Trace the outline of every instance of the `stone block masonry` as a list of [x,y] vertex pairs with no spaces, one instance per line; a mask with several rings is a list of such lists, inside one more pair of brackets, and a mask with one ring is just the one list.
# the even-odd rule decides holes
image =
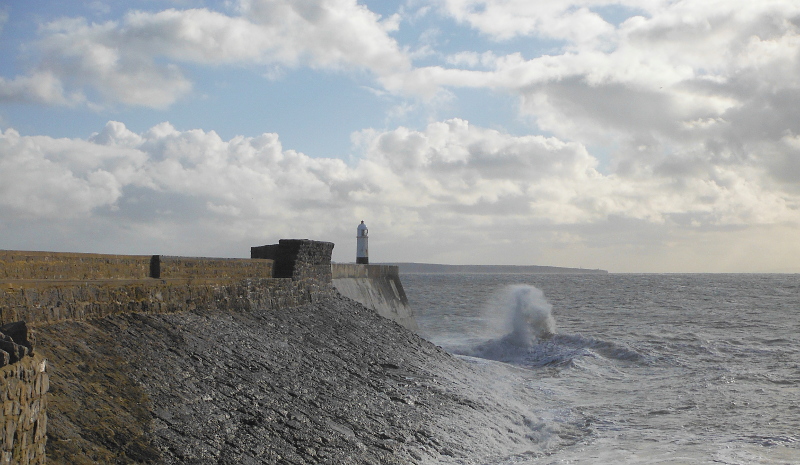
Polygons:
[[274,261],[274,278],[291,278],[297,280],[306,280],[310,279],[322,282],[331,282],[331,255],[335,244],[328,242],[321,242],[304,239],[281,239],[277,245],[269,245],[251,248],[251,259],[266,259]]
[[28,355],[32,355],[33,351],[33,345],[31,340],[29,340],[28,329],[24,321],[11,323],[0,326],[0,366],[4,366],[9,364],[18,362]]
[[122,280],[137,280],[149,278],[213,278],[226,279],[273,278],[272,261],[194,257],[118,255],[12,251],[0,250],[0,282],[26,280],[71,281]]
[[334,244],[304,240],[285,240],[275,248],[281,249],[282,265],[291,272],[283,279],[274,277],[273,260],[202,258],[163,256],[142,256],[0,251],[0,324],[23,320],[32,326],[70,320],[79,321],[123,313],[172,313],[204,308],[242,308],[257,304],[269,308],[289,308],[314,301],[320,292],[330,292],[330,253]]
[[108,279],[141,279],[149,276],[150,256],[89,254],[28,251],[16,251],[0,250],[0,281],[13,280],[85,280]]
[[0,321],[5,322],[24,320],[33,327],[65,321],[82,321],[123,313],[171,313],[216,308],[223,310],[239,309],[246,310],[254,306],[261,306],[265,308],[289,308],[314,301],[317,290],[303,288],[286,279],[255,278],[242,280],[220,279],[179,279],[123,281],[97,281],[83,282],[63,281],[45,282],[39,281],[14,283],[0,291]]
[[[259,260],[208,258],[193,258],[170,256],[153,256],[150,277],[169,279],[188,279],[192,278],[211,279],[234,279],[273,278],[273,261]],[[154,266],[158,262],[157,272]]]
[[27,465],[45,464],[46,428],[47,420],[46,409],[49,381],[46,369],[47,361],[35,354],[11,365],[0,368],[0,394],[2,401],[2,410],[0,416],[0,465],[12,464]]
[[49,384],[48,375],[46,371],[47,360],[33,354],[33,345],[25,322],[17,322],[0,326],[0,398],[2,405],[0,412],[0,464],[40,464],[45,462],[46,428],[46,395]]

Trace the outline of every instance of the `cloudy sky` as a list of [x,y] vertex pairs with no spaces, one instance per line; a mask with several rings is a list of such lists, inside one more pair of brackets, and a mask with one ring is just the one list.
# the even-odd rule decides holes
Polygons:
[[393,2],[378,0],[115,0],[107,1],[7,0],[0,3],[0,249],[249,257],[249,247],[291,237],[335,241],[334,261],[354,261],[356,225],[363,219],[370,228],[370,260],[463,264],[532,264],[606,269],[615,272],[800,272],[800,4],[795,0],[412,0]]

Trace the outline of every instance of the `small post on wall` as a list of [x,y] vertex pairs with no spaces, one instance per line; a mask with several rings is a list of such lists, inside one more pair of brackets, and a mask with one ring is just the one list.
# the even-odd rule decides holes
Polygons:
[[369,264],[368,253],[368,229],[363,220],[357,229],[357,245],[356,264]]

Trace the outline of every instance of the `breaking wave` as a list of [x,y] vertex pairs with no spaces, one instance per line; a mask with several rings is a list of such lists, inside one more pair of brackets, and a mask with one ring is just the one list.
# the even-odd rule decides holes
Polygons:
[[498,336],[472,346],[459,348],[454,352],[463,355],[504,362],[526,367],[559,366],[572,366],[576,359],[584,357],[610,359],[624,361],[638,361],[642,359],[642,355],[624,345],[580,335],[557,334],[555,320],[552,314],[552,306],[546,299],[543,292],[534,286],[526,285],[515,285],[507,287],[488,304],[485,317],[489,327],[488,332]]

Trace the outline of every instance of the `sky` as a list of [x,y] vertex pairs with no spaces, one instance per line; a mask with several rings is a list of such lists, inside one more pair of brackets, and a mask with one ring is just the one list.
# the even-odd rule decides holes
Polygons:
[[233,257],[248,257],[251,246],[275,243],[282,238],[305,238],[335,242],[333,261],[354,262],[357,226],[362,219],[370,229],[370,262],[537,265],[596,268],[619,272],[800,272],[800,3],[795,0],[408,0],[404,1],[308,0],[126,0],[122,1],[0,0],[0,249]]

